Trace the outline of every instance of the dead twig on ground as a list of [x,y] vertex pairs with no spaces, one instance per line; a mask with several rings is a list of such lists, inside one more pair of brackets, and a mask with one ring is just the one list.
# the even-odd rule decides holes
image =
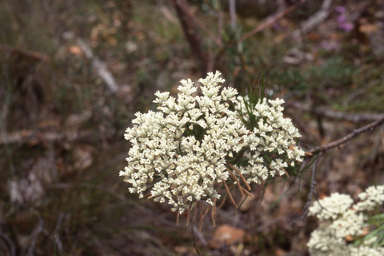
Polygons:
[[84,131],[66,130],[61,132],[57,131],[47,132],[43,132],[32,130],[21,130],[23,131],[18,131],[0,135],[0,145],[10,144],[17,143],[36,143],[40,141],[45,142],[49,142],[61,140],[73,141],[74,140],[87,137],[92,134],[92,131]]
[[[262,21],[260,25],[255,28],[251,31],[242,36],[239,40],[238,43],[240,43],[246,40],[261,31],[272,25],[277,21],[289,13],[296,9],[297,5],[292,5],[279,12],[274,14]],[[300,0],[298,4],[300,4],[306,1],[307,0]]]
[[119,88],[114,78],[110,72],[105,64],[96,57],[93,54],[90,48],[83,40],[78,38],[76,41],[79,46],[85,54],[88,59],[92,61],[92,65],[97,71],[99,75],[103,80],[111,91],[114,93],[118,92]]
[[60,239],[60,235],[59,231],[61,227],[63,220],[65,216],[66,215],[62,212],[60,212],[57,221],[56,226],[54,232],[54,238],[57,245],[58,251],[61,253],[63,251],[63,247],[62,243]]
[[313,148],[314,149],[309,150],[310,153],[314,154],[318,152],[325,151],[332,148],[337,147],[341,145],[363,133],[374,129],[376,127],[384,123],[384,116],[372,123],[360,128],[355,130],[351,133],[344,137],[340,139],[327,144],[322,146]]
[[320,10],[313,15],[307,20],[305,21],[301,24],[299,29],[296,29],[293,33],[292,31],[292,36],[293,38],[297,38],[301,36],[311,30],[317,26],[326,19],[329,15],[329,11],[332,0],[324,0]]

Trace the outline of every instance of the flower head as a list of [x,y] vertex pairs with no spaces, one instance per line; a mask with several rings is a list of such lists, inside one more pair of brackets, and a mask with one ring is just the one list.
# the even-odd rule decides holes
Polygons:
[[[224,82],[217,70],[216,74],[208,73],[207,78],[200,79],[202,96],[195,95],[197,88],[190,79],[181,81],[177,98],[170,96],[169,92],[156,92],[154,101],[158,106],[158,112],[138,113],[133,121],[133,127],[126,129],[125,138],[131,142],[132,146],[129,151],[127,160],[128,164],[124,171],[120,171],[120,175],[125,177],[124,181],[131,184],[129,191],[143,197],[146,190],[150,188],[151,198],[158,202],[167,202],[173,206],[172,210],[182,212],[192,207],[199,201],[204,201],[214,207],[216,200],[221,197],[219,190],[224,183],[244,180],[248,183],[259,183],[271,176],[285,174],[284,168],[303,159],[304,151],[295,146],[295,138],[301,137],[298,131],[292,124],[291,120],[283,117],[281,104],[285,102],[279,99],[273,100],[262,100],[255,107],[252,114],[256,115],[258,122],[255,128],[251,130],[246,127],[242,121],[242,113],[237,111],[244,102],[244,99],[237,100],[237,91],[232,88],[222,88],[220,84]],[[231,104],[235,104],[235,109],[231,110]]]

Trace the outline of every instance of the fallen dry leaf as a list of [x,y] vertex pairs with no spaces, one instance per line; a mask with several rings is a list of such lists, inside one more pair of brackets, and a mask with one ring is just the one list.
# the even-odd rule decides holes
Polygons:
[[82,50],[79,46],[71,46],[71,48],[70,46],[68,50],[69,52],[70,53],[75,55],[79,55],[82,54],[83,51]]
[[213,237],[209,243],[210,248],[216,248],[220,247],[224,245],[228,245],[232,244],[236,242],[243,242],[245,234],[245,230],[241,229],[235,228],[227,224],[225,224],[216,228]]

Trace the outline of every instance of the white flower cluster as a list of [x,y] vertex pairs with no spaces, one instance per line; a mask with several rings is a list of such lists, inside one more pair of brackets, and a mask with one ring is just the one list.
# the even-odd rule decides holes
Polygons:
[[295,139],[301,136],[298,131],[292,124],[291,120],[283,117],[281,104],[285,102],[279,99],[260,102],[254,109],[259,121],[257,125],[253,130],[248,130],[242,121],[239,112],[230,109],[230,103],[239,104],[236,98],[237,92],[234,88],[222,88],[219,84],[225,81],[220,77],[221,73],[216,70],[215,74],[211,73],[204,79],[200,79],[202,96],[195,96],[197,89],[190,79],[180,81],[179,92],[177,99],[171,96],[169,92],[155,92],[157,98],[154,102],[158,104],[158,112],[150,111],[146,114],[136,113],[136,118],[132,122],[134,127],[126,129],[125,139],[130,141],[132,146],[129,151],[128,164],[124,171],[120,171],[120,176],[125,176],[124,180],[132,185],[129,191],[143,197],[143,193],[153,184],[151,188],[151,196],[155,201],[162,202],[168,201],[173,206],[172,210],[182,212],[202,199],[214,207],[216,199],[221,197],[218,191],[222,183],[230,180],[236,183],[236,178],[245,178],[248,183],[254,182],[258,183],[277,173],[282,176],[285,172],[284,168],[296,161],[303,161],[304,151],[295,146]]
[[381,205],[384,201],[384,186],[380,186],[374,187],[376,186],[370,186],[366,191],[359,194],[359,199],[360,197],[361,202],[357,203],[355,207],[353,207],[357,209],[355,210],[364,211],[372,211],[377,205]]
[[[254,182],[260,184],[260,177],[264,180],[270,175],[274,176],[277,172],[280,176],[284,174],[284,168],[289,165],[294,166],[296,161],[301,162],[306,152],[295,146],[295,138],[301,137],[297,128],[293,126],[291,119],[282,117],[284,108],[280,106],[285,102],[281,99],[269,100],[265,98],[260,101],[249,111],[249,104],[247,108],[245,102],[248,98],[239,96],[236,108],[240,113],[241,117],[247,122],[252,116],[258,120],[256,126],[250,134],[245,138],[245,142],[249,149],[244,155],[248,160],[248,166],[237,166],[243,175],[248,176],[247,180],[249,183]],[[263,156],[271,152],[277,152],[277,155],[271,161],[269,166],[264,165],[266,160]]]
[[333,220],[337,219],[340,215],[348,210],[352,205],[354,201],[353,200],[349,195],[341,194],[337,193],[332,193],[330,197],[326,197],[318,202],[317,201],[310,207],[309,211],[309,215],[316,215],[319,220],[326,220],[330,219]]
[[371,247],[370,245],[377,240],[377,236],[374,236],[370,239],[365,241],[362,245],[355,247],[351,244],[348,244],[346,238],[361,238],[363,234],[363,230],[369,226],[367,222],[369,212],[384,202],[384,185],[369,187],[366,191],[359,194],[360,202],[353,204],[353,200],[349,195],[334,193],[330,196],[316,202],[310,207],[308,215],[316,216],[322,222],[316,230],[312,232],[311,237],[308,244],[310,255],[315,256],[328,256],[332,255],[337,256],[350,255],[354,256],[377,255],[384,255],[384,247]]

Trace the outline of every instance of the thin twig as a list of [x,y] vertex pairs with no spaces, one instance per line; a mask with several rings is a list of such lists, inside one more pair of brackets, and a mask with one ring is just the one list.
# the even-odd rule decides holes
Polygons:
[[190,221],[190,214],[191,206],[192,202],[191,201],[187,210],[187,221],[186,226],[188,226]]
[[238,169],[233,166],[232,164],[228,163],[228,164],[232,169],[236,171],[241,178],[245,185],[247,186],[248,190],[252,190],[251,189],[248,183],[245,178]]
[[314,149],[309,150],[309,152],[313,154],[321,151],[325,151],[332,148],[339,146],[343,144],[357,136],[365,132],[372,130],[376,127],[384,123],[384,115],[383,117],[370,124],[355,130],[351,133],[344,137],[340,139],[327,144],[322,146],[313,148]]
[[203,205],[200,201],[199,208],[199,229],[201,232],[202,224],[202,220],[203,218],[202,213],[202,209]]
[[[296,9],[296,5],[292,5],[281,11],[276,14],[272,15],[266,19],[258,26],[251,31],[242,36],[239,40],[238,43],[240,43],[246,40],[259,32],[260,32],[268,27],[269,27],[275,23],[275,22],[283,17],[287,14],[291,12]],[[307,0],[300,0],[299,3],[300,4],[306,1]]]
[[316,160],[314,164],[312,174],[310,187],[310,191],[308,195],[308,200],[305,205],[303,209],[303,211],[299,218],[296,219],[290,223],[290,226],[294,224],[306,216],[309,210],[309,206],[311,205],[312,201],[312,197],[317,194],[316,189],[316,183],[317,185],[316,178],[317,166],[319,159],[323,156],[324,152],[321,152],[319,157]]
[[33,232],[32,239],[30,245],[28,249],[27,256],[31,256],[34,255],[34,252],[36,245],[39,234],[43,231],[43,226],[44,222],[43,219],[40,214],[36,212],[37,218],[38,216],[39,221],[38,225]]
[[213,227],[216,227],[216,220],[215,217],[216,219],[216,214],[213,214],[212,212],[211,218]]
[[202,219],[204,219],[207,214],[209,211],[211,207],[209,206],[208,206],[203,215]]
[[221,204],[219,205],[218,209],[222,209],[221,208],[224,204],[227,198],[227,194],[225,194],[223,199],[222,200]]
[[230,173],[235,181],[236,181],[238,187],[242,196],[243,198],[244,196],[243,190],[242,188],[239,181],[232,171],[231,171],[227,168],[226,168],[229,173],[230,171]]
[[196,204],[194,208],[194,215],[192,221],[194,222],[196,218],[198,205],[198,202],[196,202]]
[[230,199],[235,206],[237,209],[238,207],[235,201],[232,196],[228,187],[228,186],[225,181],[223,181],[224,185],[225,188]]
[[254,197],[252,194],[242,187],[241,188],[243,191],[244,192],[253,199]]
[[16,256],[16,248],[14,244],[7,234],[3,233],[0,229],[0,237],[8,244],[9,250],[11,256]]
[[60,212],[58,217],[54,233],[55,241],[57,245],[59,252],[62,252],[63,250],[63,246],[61,240],[60,241],[59,230],[60,228],[63,220],[65,216],[65,214],[61,212]]
[[213,225],[213,227],[216,227],[216,222],[215,222],[217,210],[216,203],[217,202],[216,197],[214,200],[215,206],[212,207],[211,214],[211,218]]

